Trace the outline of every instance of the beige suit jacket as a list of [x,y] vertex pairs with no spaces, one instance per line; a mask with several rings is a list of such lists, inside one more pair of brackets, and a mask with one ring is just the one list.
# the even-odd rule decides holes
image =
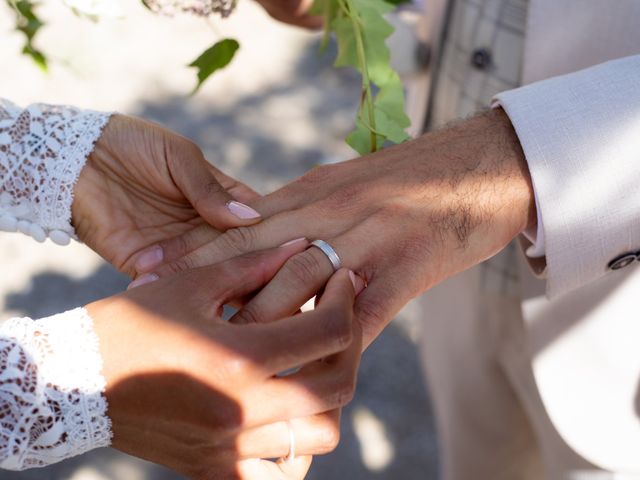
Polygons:
[[[640,473],[640,289],[640,263],[636,261],[619,270],[611,270],[610,262],[621,256],[640,252],[640,54],[640,0],[530,0],[523,67],[524,88],[498,95],[496,101],[507,111],[522,143],[529,164],[544,227],[546,258],[538,262],[523,262],[523,310],[534,376],[547,412],[559,433],[574,450],[596,465],[619,472]],[[423,36],[437,51],[447,0],[427,0]],[[415,77],[409,96],[426,98],[430,78]],[[414,111],[411,116],[419,123],[421,112]],[[464,301],[465,296],[459,291],[454,297]]]

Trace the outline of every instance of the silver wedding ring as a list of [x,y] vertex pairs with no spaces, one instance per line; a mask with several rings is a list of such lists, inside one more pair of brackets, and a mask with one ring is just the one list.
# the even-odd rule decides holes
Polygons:
[[295,435],[290,421],[287,421],[287,424],[289,436],[289,452],[285,460],[289,462],[293,461],[295,458],[296,448]]
[[311,246],[314,246],[320,249],[327,257],[331,263],[335,271],[337,271],[342,267],[342,263],[340,258],[335,250],[326,242],[322,240],[316,240],[311,243]]

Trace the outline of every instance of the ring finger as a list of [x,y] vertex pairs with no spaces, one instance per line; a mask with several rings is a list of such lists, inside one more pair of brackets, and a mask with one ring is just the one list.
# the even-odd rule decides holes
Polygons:
[[[236,450],[241,459],[258,458],[286,458],[294,448],[295,456],[321,455],[332,451],[338,446],[340,435],[340,423],[341,409],[332,411],[309,417],[293,419],[287,422],[279,422],[244,431],[237,436],[236,443]],[[293,446],[291,440],[291,431],[293,435]]]
[[[334,268],[329,259],[319,248],[311,247],[305,251],[290,258],[271,281],[232,318],[233,323],[264,323],[274,321],[293,314],[322,288],[334,272]],[[352,270],[362,278],[366,284],[373,274],[371,263],[373,243],[365,246],[362,239],[377,238],[368,236],[369,226],[365,223],[341,236],[327,241],[339,256],[343,266]]]

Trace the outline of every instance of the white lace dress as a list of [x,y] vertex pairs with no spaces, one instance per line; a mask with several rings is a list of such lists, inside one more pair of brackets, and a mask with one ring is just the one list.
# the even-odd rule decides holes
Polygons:
[[[43,319],[14,318],[0,324],[0,469],[16,470],[45,466],[99,447],[108,446],[111,440],[111,431],[104,394],[105,381],[101,372],[102,362],[92,320],[82,307],[68,312]],[[36,104],[24,109],[0,98],[0,230],[22,232],[41,242],[48,238],[59,244],[67,244],[74,235],[71,219],[73,188],[89,154],[109,118],[109,114],[64,107]]]

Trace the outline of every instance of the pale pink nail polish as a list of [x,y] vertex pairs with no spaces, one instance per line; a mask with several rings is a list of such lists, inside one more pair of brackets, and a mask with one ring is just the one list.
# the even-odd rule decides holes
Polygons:
[[163,250],[160,246],[156,246],[141,254],[138,258],[135,263],[135,267],[137,271],[142,273],[147,272],[154,269],[160,265],[163,261],[164,255]]
[[302,237],[287,242],[282,244],[279,248],[287,247],[292,245],[300,243],[305,242],[307,241],[306,237]]
[[228,209],[232,214],[241,219],[252,219],[259,218],[261,215],[256,211],[252,208],[246,205],[236,201],[231,201],[226,204]]
[[356,275],[353,271],[349,270],[349,275],[355,291],[356,296],[357,296],[365,289],[366,285],[364,280],[358,275]]
[[157,281],[160,277],[156,274],[151,273],[153,274],[146,274],[139,277],[128,285],[127,290],[131,289],[150,283]]

